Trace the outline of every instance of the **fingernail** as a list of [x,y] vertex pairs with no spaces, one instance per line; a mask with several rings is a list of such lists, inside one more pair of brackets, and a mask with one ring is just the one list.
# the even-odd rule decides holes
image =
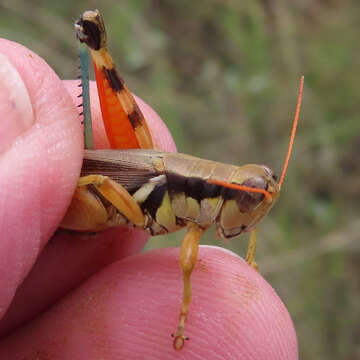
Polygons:
[[0,53],[0,154],[9,148],[9,147],[18,136],[26,130],[31,127],[34,122],[34,116],[29,94],[25,85],[18,71],[4,54]]

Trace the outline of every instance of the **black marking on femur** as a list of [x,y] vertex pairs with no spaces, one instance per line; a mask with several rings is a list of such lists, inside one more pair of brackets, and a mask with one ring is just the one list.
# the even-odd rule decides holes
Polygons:
[[94,50],[98,50],[100,49],[101,41],[101,34],[100,30],[97,25],[93,22],[85,20],[82,19],[84,18],[80,18],[76,23],[82,30],[82,34],[78,34],[78,37],[81,42],[85,42],[90,48]]
[[[234,198],[240,211],[244,213],[251,211],[264,200],[265,195],[260,193],[254,192],[242,191],[238,191]],[[268,184],[266,180],[262,177],[258,176],[259,177],[254,177],[249,179],[242,183],[242,185],[249,187],[266,190],[268,189]]]
[[134,129],[138,126],[141,125],[141,117],[138,111],[137,112],[136,110],[129,114],[128,113],[128,118],[131,124]]
[[180,193],[184,193],[186,197],[190,197],[197,200],[199,203],[202,200],[210,198],[216,198],[224,192],[223,188],[219,185],[207,183],[203,178],[195,177],[188,177],[180,175],[176,173],[167,173],[169,192],[173,194]]
[[114,91],[119,92],[124,89],[124,82],[123,80],[117,72],[115,68],[110,69],[106,69],[105,66],[103,69],[105,76],[108,80],[111,87]]
[[167,190],[167,184],[164,184],[156,186],[146,199],[141,205],[141,210],[142,208],[143,212],[147,211],[152,217],[152,218],[156,220],[156,213],[157,211],[160,207],[162,203],[165,193]]

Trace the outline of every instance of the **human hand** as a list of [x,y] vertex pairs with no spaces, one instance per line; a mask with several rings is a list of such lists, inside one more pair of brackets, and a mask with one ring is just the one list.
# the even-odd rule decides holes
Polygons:
[[[295,332],[288,312],[274,291],[260,275],[233,253],[213,247],[200,247],[198,264],[192,274],[193,297],[185,333],[191,338],[180,352],[173,350],[170,334],[176,330],[181,297],[182,285],[177,249],[165,249],[139,254],[148,236],[142,231],[122,228],[108,230],[95,236],[60,232],[52,237],[64,214],[74,191],[81,167],[83,143],[80,119],[74,104],[80,91],[76,82],[61,82],[45,62],[27,49],[17,44],[1,39],[0,66],[0,210],[0,318],[0,334],[4,337],[0,344],[0,359],[167,359],[171,358],[224,359],[297,359],[297,344]],[[166,128],[154,112],[139,99],[139,104],[145,114],[157,145],[167,151],[174,151],[175,147]],[[107,141],[103,130],[95,87],[92,94],[95,140],[96,147],[107,147]]]

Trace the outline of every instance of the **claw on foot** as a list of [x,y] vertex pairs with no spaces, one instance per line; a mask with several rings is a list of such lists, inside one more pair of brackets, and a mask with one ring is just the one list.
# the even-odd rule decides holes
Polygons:
[[172,335],[173,339],[174,337],[173,346],[175,350],[180,350],[183,348],[185,341],[189,340],[189,337],[184,336],[183,331],[184,331],[183,327],[182,329],[178,329],[177,333],[174,335],[173,333]]

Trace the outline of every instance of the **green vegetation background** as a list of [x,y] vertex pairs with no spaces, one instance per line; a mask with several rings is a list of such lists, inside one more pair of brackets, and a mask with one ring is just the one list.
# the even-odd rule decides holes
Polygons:
[[[358,38],[360,19],[360,2],[353,0],[248,0],[165,0],[91,1],[1,0],[0,5],[0,35],[26,45],[44,58],[62,78],[75,78],[77,74],[77,47],[72,27],[74,19],[86,9],[99,8],[106,20],[111,50],[121,72],[132,90],[155,108],[171,129],[179,151],[206,158],[239,165],[251,162],[268,164],[280,173],[288,141],[291,122],[294,115],[299,76],[305,74],[305,91],[302,113],[293,156],[279,202],[259,227],[258,261],[262,273],[283,299],[294,321],[298,336],[301,359],[360,359],[360,221],[359,217],[360,179],[360,44]],[[243,236],[224,245],[211,230],[202,243],[224,246],[244,256],[248,236]],[[174,246],[181,240],[183,232],[169,236],[153,238],[146,248]]]

